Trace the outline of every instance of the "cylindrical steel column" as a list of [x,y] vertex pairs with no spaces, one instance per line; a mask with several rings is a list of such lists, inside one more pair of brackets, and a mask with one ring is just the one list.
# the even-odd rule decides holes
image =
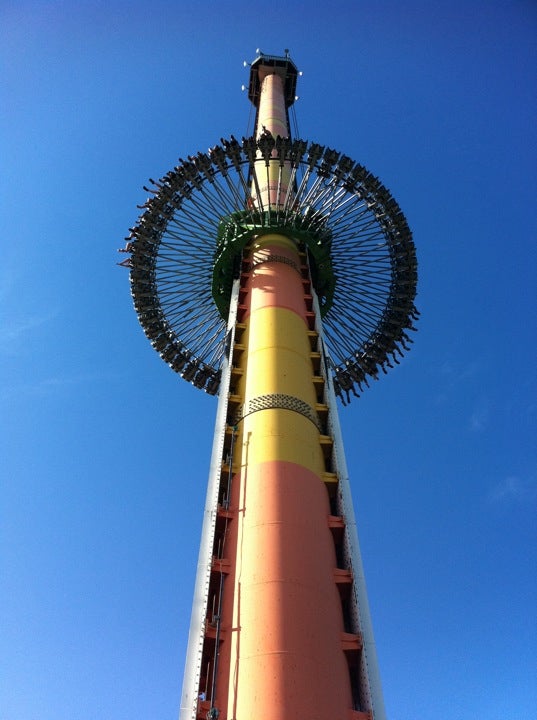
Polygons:
[[[244,418],[241,423],[241,471],[234,484],[232,507],[236,517],[234,537],[228,547],[235,547],[232,619],[225,632],[230,645],[227,720],[261,716],[266,720],[293,720],[300,717],[323,720],[346,717],[352,705],[349,675],[341,643],[343,628],[340,598],[334,579],[335,551],[328,524],[329,500],[322,478],[324,462],[319,440],[319,430],[307,411],[316,403],[304,295],[298,254],[291,240],[277,235],[267,235],[254,245],[251,257],[253,268],[248,279],[244,366]],[[226,596],[225,603],[229,612],[231,604]],[[232,591],[228,583],[225,595]]]
[[[316,409],[316,395],[301,260],[294,240],[275,232],[252,240],[242,284],[244,311],[243,351],[238,361],[242,374],[239,393],[243,401],[235,461],[230,510],[234,518],[229,526],[225,555],[229,562],[222,609],[222,628],[225,639],[221,644],[215,703],[225,711],[225,720],[245,720],[261,716],[265,720],[333,720],[347,717],[353,705],[348,665],[342,647],[343,619],[340,595],[335,581],[336,555],[328,520],[330,515],[329,498],[322,478],[325,468]],[[257,126],[259,136],[268,131],[274,137],[289,136],[282,76],[267,69],[261,81]],[[271,211],[288,191],[288,168],[281,168],[278,159],[256,162],[259,181],[256,203],[261,211]]]
[[[289,133],[284,95],[284,89],[282,77],[275,72],[264,75],[261,84],[261,89],[257,120],[257,133],[260,138],[266,131],[274,137],[288,138]],[[260,159],[257,163],[257,174],[260,179],[260,197],[256,197],[255,188],[253,193],[258,209],[265,210],[276,207],[278,203],[283,203],[287,194],[288,180],[290,172],[288,162],[281,169],[278,161],[271,161],[268,167],[264,169],[265,161]]]

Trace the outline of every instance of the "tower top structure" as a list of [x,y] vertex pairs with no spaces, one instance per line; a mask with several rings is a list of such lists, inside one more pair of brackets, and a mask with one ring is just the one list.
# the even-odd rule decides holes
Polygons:
[[276,74],[281,77],[284,83],[284,90],[283,95],[287,109],[295,102],[296,94],[297,78],[299,74],[298,70],[295,64],[291,59],[288,52],[283,56],[267,55],[258,51],[258,55],[250,65],[250,75],[248,91],[248,98],[257,109],[259,103],[262,81],[267,74]]

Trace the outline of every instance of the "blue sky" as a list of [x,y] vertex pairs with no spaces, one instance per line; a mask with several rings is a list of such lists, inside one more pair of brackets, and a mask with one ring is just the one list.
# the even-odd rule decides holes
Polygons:
[[262,10],[247,2],[5,2],[0,3],[1,262],[0,266],[1,550],[0,720],[162,720],[177,717],[216,402],[173,374],[145,339],[131,305],[127,270],[116,266],[117,252],[145,197],[142,185],[170,169],[179,159],[215,144],[223,136],[248,134],[250,107],[241,86],[248,78],[241,61],[254,59],[256,48],[279,55],[287,47],[302,72],[296,107],[300,136],[342,150],[381,178],[399,202],[414,233],[419,262],[419,332],[404,362],[341,413],[386,703],[389,719],[531,720],[537,703],[536,558],[537,459],[536,454],[536,155],[537,6],[531,1],[331,2],[330,9],[277,0]]

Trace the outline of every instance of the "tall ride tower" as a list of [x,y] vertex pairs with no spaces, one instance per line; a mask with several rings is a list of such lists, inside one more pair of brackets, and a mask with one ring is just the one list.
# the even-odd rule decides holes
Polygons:
[[183,688],[180,720],[367,720],[384,720],[385,714],[361,559],[336,406],[336,395],[344,404],[399,359],[415,317],[416,257],[410,231],[397,203],[378,179],[348,157],[323,146],[290,137],[289,109],[294,102],[298,70],[287,53],[282,57],[259,54],[251,64],[248,95],[256,110],[254,135],[239,142],[232,137],[206,152],[188,157],[153,185],[140,217],[127,239],[132,295],[144,331],[164,360],[187,380],[219,398]]

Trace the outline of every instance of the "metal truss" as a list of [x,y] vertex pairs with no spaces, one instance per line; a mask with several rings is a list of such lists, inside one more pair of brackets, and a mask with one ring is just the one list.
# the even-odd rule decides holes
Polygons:
[[362,165],[332,149],[307,141],[276,137],[265,131],[259,138],[243,138],[242,143],[232,137],[206,152],[188,157],[158,181],[151,180],[150,198],[140,207],[143,211],[121,251],[129,253],[131,291],[140,322],[155,349],[176,373],[212,395],[218,391],[226,340],[227,313],[232,283],[237,274],[243,250],[253,238],[273,231],[292,237],[307,254],[320,309],[335,391],[344,403],[398,360],[411,341],[408,333],[418,315],[414,304],[417,280],[417,263],[413,239],[404,215],[386,187]]

